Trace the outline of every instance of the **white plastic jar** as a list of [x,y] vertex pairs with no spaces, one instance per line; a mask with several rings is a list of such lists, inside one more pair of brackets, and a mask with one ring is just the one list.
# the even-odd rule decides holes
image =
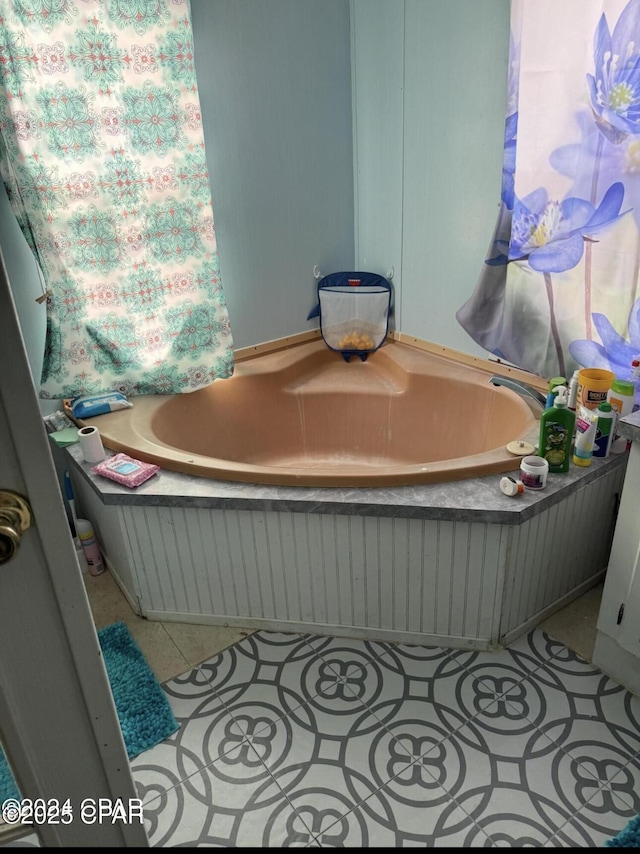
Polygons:
[[525,488],[535,490],[543,489],[546,484],[549,468],[549,464],[547,460],[539,456],[526,456],[521,460],[520,467],[520,478]]

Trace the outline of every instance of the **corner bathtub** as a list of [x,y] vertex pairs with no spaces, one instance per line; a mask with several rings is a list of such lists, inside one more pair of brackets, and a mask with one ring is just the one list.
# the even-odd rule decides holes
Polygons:
[[529,404],[514,391],[489,384],[493,366],[483,368],[467,365],[391,339],[365,361],[353,357],[349,363],[318,338],[271,352],[238,359],[233,377],[193,392],[169,396],[155,395],[133,397],[134,407],[81,422],[98,426],[105,446],[171,470],[223,480],[262,484],[340,487],[399,485],[441,482],[513,470],[518,464],[505,445],[517,439],[537,440],[537,417]]
[[135,397],[133,408],[94,418],[107,447],[160,463],[163,471],[134,490],[94,474],[77,444],[61,451],[71,472],[78,513],[92,521],[107,564],[134,611],[147,619],[292,631],[472,649],[491,649],[507,644],[600,581],[605,571],[626,460],[615,455],[549,478],[544,491],[527,490],[515,499],[500,493],[498,471],[518,472],[519,460],[506,452],[506,444],[521,437],[535,443],[538,406],[507,388],[490,385],[494,364],[467,365],[396,337],[367,359],[345,362],[318,338],[280,342],[268,353],[239,355],[234,376],[188,395]]

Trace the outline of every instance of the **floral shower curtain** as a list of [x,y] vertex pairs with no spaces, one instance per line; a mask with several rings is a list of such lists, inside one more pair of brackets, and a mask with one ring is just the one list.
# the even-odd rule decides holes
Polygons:
[[490,250],[473,294],[457,313],[458,321],[478,344],[497,356],[542,376],[570,375],[576,367],[602,367],[613,371],[618,378],[630,379],[632,358],[640,353],[640,294],[637,286],[640,267],[640,0],[535,0],[512,0],[508,101],[505,134],[501,207]]
[[41,269],[47,329],[40,397],[58,399],[118,389],[127,395],[186,392],[232,374],[234,361],[229,320],[221,285],[195,67],[189,3],[181,0],[0,0],[0,172],[17,218]]

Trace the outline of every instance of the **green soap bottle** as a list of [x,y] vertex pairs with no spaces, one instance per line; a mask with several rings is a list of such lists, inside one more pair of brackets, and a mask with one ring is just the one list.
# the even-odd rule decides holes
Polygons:
[[552,406],[546,409],[542,414],[540,424],[538,455],[546,459],[549,464],[549,472],[559,473],[568,471],[571,455],[571,448],[575,424],[575,413],[568,408],[567,391],[566,386],[560,386],[555,389],[556,395]]

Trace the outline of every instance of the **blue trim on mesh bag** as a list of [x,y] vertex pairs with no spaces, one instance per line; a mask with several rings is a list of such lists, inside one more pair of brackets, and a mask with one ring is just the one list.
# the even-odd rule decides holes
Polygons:
[[[318,303],[308,314],[307,321],[318,316],[322,338],[329,349],[341,353],[347,363],[352,356],[359,356],[360,360],[365,361],[369,353],[374,352],[385,342],[388,334],[389,320],[393,310],[391,303],[392,297],[392,290],[391,283],[381,275],[369,272],[351,271],[343,271],[326,275],[317,282]],[[377,288],[376,294],[383,290],[388,291],[388,305],[386,315],[386,326],[384,335],[380,341],[375,347],[367,349],[346,349],[332,346],[326,339],[323,329],[320,296],[322,290],[340,289],[344,291],[352,288],[355,295],[359,293],[364,297],[369,293],[368,288]]]

